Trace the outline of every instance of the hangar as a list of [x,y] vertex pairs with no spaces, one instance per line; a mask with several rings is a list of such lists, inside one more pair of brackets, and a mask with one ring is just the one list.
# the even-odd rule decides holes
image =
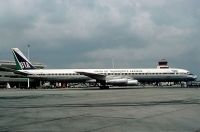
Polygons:
[[[14,61],[4,60],[0,60],[0,88],[4,88],[8,87],[7,88],[11,87],[22,88],[26,88],[27,86],[28,80],[29,79],[21,75],[15,74],[15,73],[5,69],[10,69],[15,70],[16,66],[16,65]],[[33,62],[33,65],[38,68],[41,69],[42,69],[47,66],[37,62]],[[39,82],[33,81],[35,80],[30,80],[32,86],[39,86]]]

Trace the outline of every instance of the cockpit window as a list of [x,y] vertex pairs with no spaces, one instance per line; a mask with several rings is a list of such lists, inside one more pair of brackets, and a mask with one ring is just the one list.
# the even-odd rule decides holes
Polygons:
[[186,73],[189,75],[195,75],[189,72]]

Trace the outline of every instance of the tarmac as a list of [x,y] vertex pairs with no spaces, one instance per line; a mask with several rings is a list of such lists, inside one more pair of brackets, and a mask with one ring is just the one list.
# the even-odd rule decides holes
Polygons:
[[135,88],[115,88],[107,90],[100,90],[96,88],[86,89],[56,89],[22,90],[16,89],[0,90],[0,131],[16,131],[35,132],[40,131],[44,132],[49,131],[86,132],[131,132],[135,131],[140,132],[156,132],[167,131],[196,132],[200,132],[200,89],[198,88],[141,88],[133,87]]

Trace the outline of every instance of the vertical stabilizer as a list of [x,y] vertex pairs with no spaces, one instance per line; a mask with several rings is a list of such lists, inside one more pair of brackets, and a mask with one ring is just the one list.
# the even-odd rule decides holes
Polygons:
[[35,68],[31,63],[24,55],[18,48],[12,48],[12,52],[16,63],[16,70],[22,70],[35,69]]

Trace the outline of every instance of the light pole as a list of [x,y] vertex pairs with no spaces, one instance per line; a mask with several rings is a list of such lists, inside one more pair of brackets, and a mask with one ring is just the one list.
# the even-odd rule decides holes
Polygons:
[[115,69],[114,59],[112,57],[112,68]]
[[[27,84],[28,82],[27,87],[30,88],[30,80],[31,79],[27,78]],[[29,56],[29,52],[30,44],[27,45],[28,49],[28,61],[30,59]]]
[[30,44],[27,45],[28,49],[28,61],[30,59],[29,56],[29,52]]

